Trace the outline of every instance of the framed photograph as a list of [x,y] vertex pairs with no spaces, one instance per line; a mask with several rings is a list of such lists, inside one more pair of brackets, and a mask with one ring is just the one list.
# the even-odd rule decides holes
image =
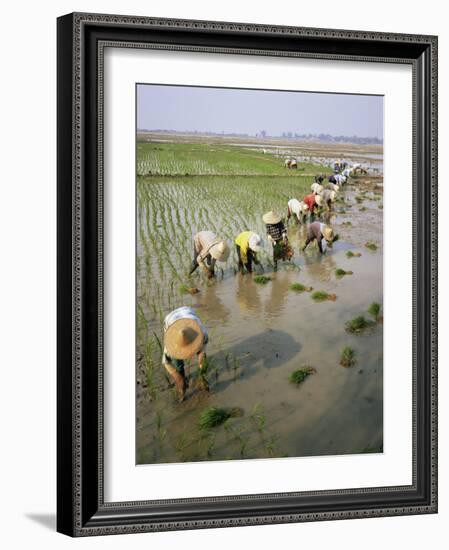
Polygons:
[[58,18],[58,532],[80,536],[428,513],[437,512],[437,37],[429,36],[77,13]]

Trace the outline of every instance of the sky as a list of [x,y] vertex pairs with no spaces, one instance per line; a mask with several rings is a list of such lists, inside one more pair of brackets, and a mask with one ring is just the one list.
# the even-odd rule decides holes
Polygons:
[[159,129],[185,131],[237,133],[254,135],[264,130],[268,135],[278,136],[285,132],[304,134],[322,134],[383,138],[383,97],[379,96],[280,91],[252,90],[225,88],[210,88],[139,84],[137,88],[137,129],[154,130]]

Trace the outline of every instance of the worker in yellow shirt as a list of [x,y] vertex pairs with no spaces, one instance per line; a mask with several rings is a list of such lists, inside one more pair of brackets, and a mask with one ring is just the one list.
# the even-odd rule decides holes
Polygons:
[[244,231],[238,235],[235,241],[238,259],[238,266],[240,273],[244,273],[244,266],[250,274],[252,271],[252,264],[261,265],[257,257],[257,253],[263,248],[263,243],[261,237],[253,231]]

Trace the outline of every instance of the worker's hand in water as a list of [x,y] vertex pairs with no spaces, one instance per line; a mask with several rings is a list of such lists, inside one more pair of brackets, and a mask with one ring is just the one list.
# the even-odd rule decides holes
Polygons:
[[207,270],[207,275],[208,279],[210,279],[214,278],[214,272],[210,270]]

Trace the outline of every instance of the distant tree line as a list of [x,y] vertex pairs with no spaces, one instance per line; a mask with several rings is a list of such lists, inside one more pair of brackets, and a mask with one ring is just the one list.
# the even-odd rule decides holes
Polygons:
[[138,129],[138,132],[144,132],[191,135],[217,136],[234,137],[254,137],[267,138],[265,137],[277,138],[281,137],[287,139],[309,141],[336,142],[343,143],[364,144],[383,144],[383,139],[375,137],[362,137],[354,135],[352,136],[341,135],[335,136],[323,133],[317,134],[301,134],[293,132],[284,132],[280,135],[270,135],[264,130],[254,134],[234,132],[234,133],[225,132],[199,131],[186,131],[163,129],[154,129],[150,130],[144,129]]

